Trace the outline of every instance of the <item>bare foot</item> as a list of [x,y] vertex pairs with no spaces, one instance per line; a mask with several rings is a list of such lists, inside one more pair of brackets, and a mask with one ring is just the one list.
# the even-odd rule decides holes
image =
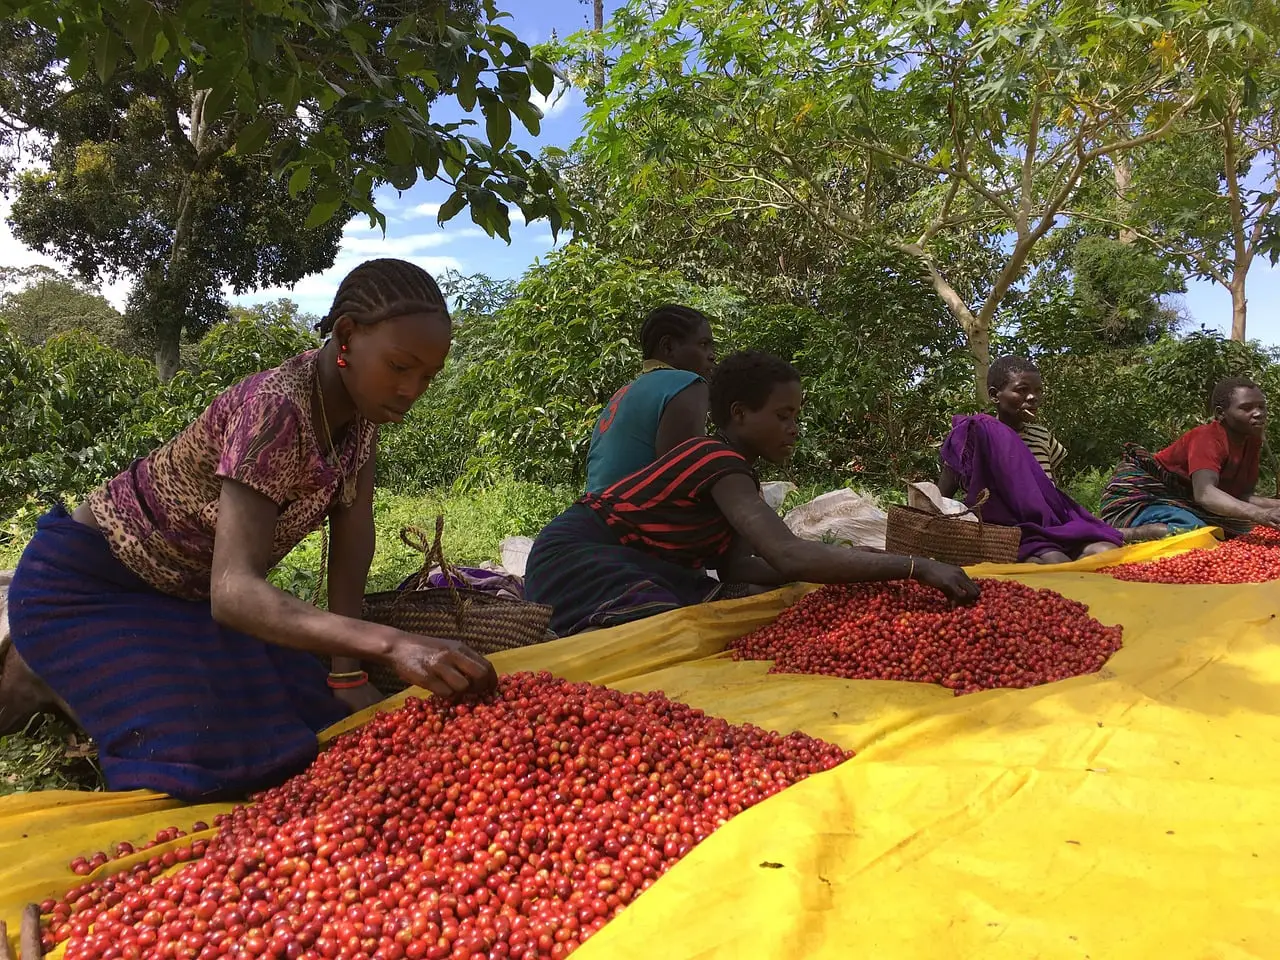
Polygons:
[[1167,523],[1150,523],[1121,530],[1123,538],[1125,544],[1157,540],[1170,536],[1173,532]]
[[1048,550],[1029,558],[1027,562],[1048,565],[1062,564],[1071,562],[1071,558],[1066,554],[1060,551],[1054,550]]

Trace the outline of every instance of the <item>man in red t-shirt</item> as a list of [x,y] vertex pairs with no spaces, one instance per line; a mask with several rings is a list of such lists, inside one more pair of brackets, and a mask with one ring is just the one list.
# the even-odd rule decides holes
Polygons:
[[1280,500],[1254,496],[1267,417],[1266,398],[1256,383],[1236,376],[1217,383],[1211,399],[1216,418],[1211,423],[1193,428],[1154,456],[1137,448],[1127,449],[1114,477],[1102,495],[1101,517],[1118,528],[1163,523],[1172,533],[1204,526],[1220,526],[1230,535],[1240,534],[1257,524],[1280,527]]

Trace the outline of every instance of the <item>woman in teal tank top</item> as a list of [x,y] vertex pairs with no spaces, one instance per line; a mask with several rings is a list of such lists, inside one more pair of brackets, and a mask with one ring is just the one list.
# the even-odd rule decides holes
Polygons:
[[715,362],[715,344],[709,321],[699,310],[679,305],[663,305],[648,313],[640,334],[644,363],[641,375],[617,391],[603,409],[594,428],[588,452],[587,491],[597,493],[651,463],[682,442],[705,434],[708,412],[708,379]]

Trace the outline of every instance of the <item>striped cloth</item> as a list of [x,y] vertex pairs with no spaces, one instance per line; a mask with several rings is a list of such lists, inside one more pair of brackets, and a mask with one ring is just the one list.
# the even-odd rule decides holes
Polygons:
[[[1189,515],[1200,520],[1203,526],[1219,526],[1230,536],[1244,535],[1252,529],[1252,523],[1212,514],[1196,502],[1190,480],[1166,468],[1146,450],[1134,444],[1127,444],[1115,472],[1102,493],[1100,511],[1101,518],[1116,528],[1134,527],[1146,522],[1165,522],[1172,516]],[[1147,512],[1156,507],[1174,508],[1177,513]]]
[[1019,435],[1049,479],[1056,484],[1056,475],[1066,458],[1067,451],[1047,427],[1039,423],[1028,423],[1019,431]]
[[526,599],[553,607],[550,627],[559,637],[634,621],[681,607],[744,595],[743,585],[723,584],[700,571],[676,565],[643,549],[619,544],[617,533],[584,504],[574,504],[542,530],[531,549],[525,576]]
[[671,563],[692,568],[714,567],[714,561],[728,550],[735,533],[711,495],[717,481],[736,472],[756,478],[745,458],[718,437],[698,437],[678,445],[661,458],[597,494],[589,493],[579,501],[595,512],[612,529],[621,545],[634,546]]
[[208,602],[178,599],[151,588],[113,556],[102,534],[71,519],[61,507],[43,517],[17,568],[9,595],[9,615],[14,645],[30,667],[64,699],[96,743],[109,790],[152,789],[189,801],[237,797],[276,784],[304,769],[317,753],[316,733],[348,713],[325,685],[325,667],[309,653],[277,647],[214,622]]

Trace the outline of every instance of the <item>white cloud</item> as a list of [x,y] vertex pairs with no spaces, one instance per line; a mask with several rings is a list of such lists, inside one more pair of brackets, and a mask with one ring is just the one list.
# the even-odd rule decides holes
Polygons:
[[546,119],[550,119],[563,113],[578,100],[579,95],[575,89],[570,88],[568,84],[558,80],[549,96],[544,97],[535,90],[531,97],[531,103],[540,109]]
[[[347,251],[344,247],[334,265],[327,270],[304,278],[292,287],[277,287],[260,289],[235,298],[238,302],[247,303],[271,300],[281,297],[289,297],[297,301],[304,310],[319,313],[325,313],[341,281],[348,272],[370,257]],[[462,270],[462,263],[453,256],[402,256],[424,269],[437,278],[448,269]]]
[[463,228],[456,231],[413,234],[397,237],[383,237],[380,231],[366,232],[362,234],[344,233],[340,256],[391,257],[408,258],[422,251],[447,245],[458,240],[486,236],[479,228]]
[[434,218],[438,216],[441,207],[441,203],[425,203],[414,206],[406,217],[408,219],[409,215],[419,217],[429,217]]

